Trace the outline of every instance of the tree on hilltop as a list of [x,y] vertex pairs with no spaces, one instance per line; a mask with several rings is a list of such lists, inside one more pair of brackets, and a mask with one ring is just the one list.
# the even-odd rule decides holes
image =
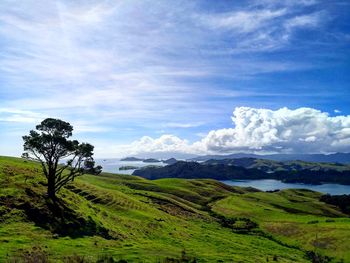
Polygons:
[[[47,196],[53,200],[56,200],[56,193],[66,184],[73,181],[75,177],[86,173],[99,174],[102,170],[101,166],[95,166],[95,162],[93,158],[93,154],[94,146],[88,143],[80,143],[76,140],[68,140],[72,136],[73,126],[69,123],[59,119],[47,118],[38,125],[36,126],[36,130],[31,130],[28,136],[23,136],[24,144],[24,150],[23,157],[40,162],[44,174],[47,179]],[[65,163],[60,162],[65,161]]]

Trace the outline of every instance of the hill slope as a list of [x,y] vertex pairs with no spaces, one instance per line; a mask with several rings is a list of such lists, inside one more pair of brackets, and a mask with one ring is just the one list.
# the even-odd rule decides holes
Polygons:
[[[281,168],[281,164],[276,162],[263,160],[247,159],[238,159],[233,161],[226,159],[224,160],[211,160],[203,163],[179,161],[174,164],[161,167],[143,167],[133,172],[133,174],[147,179],[174,178],[192,179],[209,178],[219,180],[234,180],[271,179],[280,180],[289,183],[305,183],[309,184],[332,183],[337,183],[346,185],[350,185],[350,171],[348,166],[339,166],[344,170],[335,165],[327,164],[328,165],[321,164],[317,165],[309,163],[303,164],[298,162],[299,169],[291,169],[297,167],[294,162],[286,168]],[[231,165],[232,163],[242,165],[240,166]],[[252,167],[254,168],[246,168],[243,166]]]
[[350,164],[350,153],[341,153],[327,154],[329,155],[323,154],[281,154],[259,155],[255,154],[235,153],[237,154],[221,155],[209,155],[196,157],[188,160],[197,161],[206,161],[212,159],[220,160],[225,159],[249,158],[273,160],[276,161],[291,161],[300,160],[308,162],[324,162]]
[[290,171],[300,171],[304,170],[317,171],[350,171],[350,164],[332,163],[313,162],[297,161],[275,161],[266,159],[248,158],[238,158],[236,159],[223,159],[219,160],[211,159],[201,164],[220,165],[229,165],[240,166],[249,169],[258,169],[267,172]]
[[[57,262],[74,262],[67,260],[74,255],[85,256],[85,262],[94,262],[102,255],[107,255],[117,260],[123,259],[129,262],[195,262],[245,262],[263,262],[275,260],[279,262],[310,262],[315,251],[321,255],[333,257],[334,262],[343,259],[350,262],[350,253],[348,237],[350,233],[350,220],[336,208],[318,201],[320,194],[308,191],[283,191],[276,193],[266,193],[253,190],[227,186],[214,180],[203,179],[199,180],[165,179],[150,181],[134,176],[103,174],[99,176],[86,175],[79,178],[67,187],[59,194],[61,201],[53,208],[53,204],[45,200],[45,190],[44,179],[37,164],[19,159],[7,157],[0,157],[0,263],[17,257],[23,259],[24,255],[42,254]],[[297,234],[292,231],[294,224],[300,230]]]

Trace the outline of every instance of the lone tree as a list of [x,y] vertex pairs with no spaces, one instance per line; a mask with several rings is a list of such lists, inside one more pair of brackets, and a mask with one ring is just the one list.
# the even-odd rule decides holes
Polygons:
[[[23,157],[40,162],[43,172],[47,179],[47,193],[49,198],[56,201],[56,193],[65,185],[69,182],[73,181],[75,177],[87,173],[98,174],[102,171],[102,166],[95,167],[95,162],[93,158],[93,152],[94,146],[88,143],[80,143],[76,140],[68,140],[72,135],[73,127],[67,122],[58,119],[48,118],[35,127],[37,131],[31,130],[29,136],[23,136],[24,144],[24,150]],[[61,163],[64,159],[65,163]]]

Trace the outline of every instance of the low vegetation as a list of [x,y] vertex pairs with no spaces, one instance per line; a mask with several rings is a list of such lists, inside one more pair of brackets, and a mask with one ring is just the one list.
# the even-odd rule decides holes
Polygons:
[[320,201],[321,194],[305,190],[287,190],[268,193],[249,188],[230,187],[214,180],[206,179],[187,180],[179,179],[163,179],[151,181],[135,176],[109,174],[105,173],[98,175],[84,175],[62,188],[57,195],[60,209],[53,211],[50,199],[46,198],[46,180],[41,171],[39,163],[27,160],[0,156],[0,262],[350,262],[350,256],[350,218],[337,206]]

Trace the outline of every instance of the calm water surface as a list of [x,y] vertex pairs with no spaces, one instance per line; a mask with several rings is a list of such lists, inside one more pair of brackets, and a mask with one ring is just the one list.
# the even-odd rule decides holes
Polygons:
[[328,193],[332,195],[350,194],[350,185],[331,184],[313,185],[309,184],[293,183],[284,183],[280,181],[272,179],[263,179],[259,180],[226,180],[222,182],[228,185],[246,187],[253,187],[263,191],[269,191],[279,189],[287,189],[291,188],[304,189],[308,189],[316,191],[323,193]]

